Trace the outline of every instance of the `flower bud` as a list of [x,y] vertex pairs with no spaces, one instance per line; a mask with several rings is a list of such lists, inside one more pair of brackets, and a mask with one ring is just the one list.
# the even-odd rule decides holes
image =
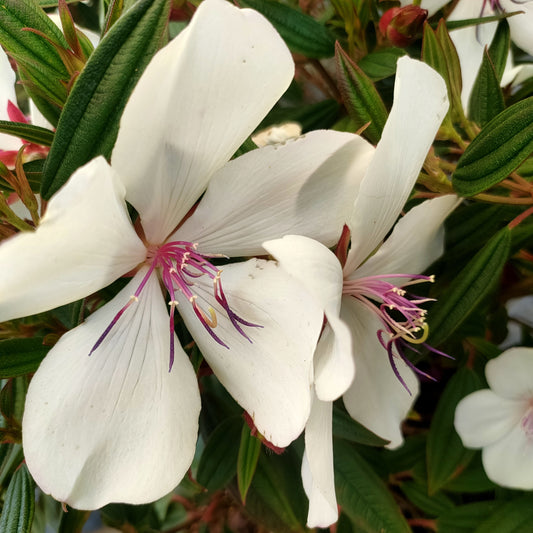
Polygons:
[[407,6],[391,8],[384,13],[379,23],[379,28],[382,34],[388,38],[393,45],[400,47],[404,47],[410,44],[417,38],[428,15],[428,11],[412,4]]

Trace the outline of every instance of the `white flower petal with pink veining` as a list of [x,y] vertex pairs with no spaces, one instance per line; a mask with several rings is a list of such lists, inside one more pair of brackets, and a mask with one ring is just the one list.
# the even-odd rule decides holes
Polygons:
[[228,347],[216,342],[197,318],[189,302],[180,295],[176,296],[179,302],[178,309],[205,358],[219,380],[235,399],[250,415],[259,431],[265,438],[278,447],[285,447],[302,432],[310,412],[313,375],[313,354],[322,325],[323,313],[297,282],[284,272],[272,261],[252,260],[225,266],[220,280],[232,311],[247,321],[258,326],[241,326],[248,339],[238,332],[214,297],[211,280],[198,279],[195,289],[199,306],[207,313],[210,306],[216,314],[218,324],[212,330]]
[[267,20],[256,12],[248,9],[240,10],[221,0],[207,0],[200,5],[188,27],[152,59],[131,95],[121,120],[119,133],[112,156],[112,165],[123,178],[127,191],[127,200],[138,210],[148,241],[159,244],[170,234],[203,192],[213,174],[224,165],[276,102],[291,82],[294,70],[292,58],[285,44]]
[[92,355],[88,355],[97,340],[116,314],[128,301],[147,269],[143,268],[114,299],[92,315],[86,322],[64,335],[43,361],[31,382],[26,400],[23,424],[23,437],[25,458],[33,477],[44,492],[78,509],[95,509],[111,502],[139,504],[152,501],[165,495],[177,485],[189,467],[195,450],[200,402],[195,373],[187,357],[177,342],[172,372],[168,372],[169,348],[169,331],[168,314],[157,276],[150,277],[138,302],[129,307],[101,345]]
[[106,286],[144,261],[146,254],[146,248],[133,229],[124,201],[125,189],[115,173],[103,158],[99,157],[77,170],[69,180],[50,200],[47,210],[35,232],[26,232],[17,234],[0,245],[0,322],[48,310],[84,297]]
[[394,92],[394,103],[374,155],[361,186],[348,222],[351,232],[351,247],[344,270],[349,273],[356,269],[377,247],[392,227],[410,194],[439,127],[448,109],[447,90],[443,79],[435,70],[420,62],[403,56],[398,61],[396,80]]
[[199,242],[202,249],[231,256],[247,256],[263,253],[261,242],[291,234],[303,234],[330,245],[335,243],[352,208],[352,203],[374,150],[371,144],[352,134],[324,130],[312,132],[295,140],[254,150],[230,162],[214,175],[197,209],[172,238]]
[[382,438],[390,441],[387,447],[393,449],[404,443],[400,425],[409,412],[419,392],[419,384],[415,374],[401,359],[397,358],[395,364],[409,391],[403,386],[393,371],[386,352],[375,333],[383,327],[377,316],[351,297],[344,297],[341,316],[351,329],[354,343],[353,350],[357,369],[355,379],[343,398],[347,410],[353,418]]
[[369,276],[382,276],[395,273],[418,274],[422,272],[441,256],[444,250],[444,221],[458,203],[458,198],[454,195],[448,195],[425,201],[412,209],[396,223],[391,234],[375,254],[347,278],[354,279]]

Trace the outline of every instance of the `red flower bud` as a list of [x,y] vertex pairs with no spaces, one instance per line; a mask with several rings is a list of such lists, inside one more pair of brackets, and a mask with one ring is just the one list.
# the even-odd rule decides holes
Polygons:
[[414,41],[420,33],[423,25],[428,15],[427,10],[414,5],[407,5],[409,6],[391,8],[384,13],[379,23],[379,28],[382,34],[388,38],[393,45],[400,47],[405,47]]

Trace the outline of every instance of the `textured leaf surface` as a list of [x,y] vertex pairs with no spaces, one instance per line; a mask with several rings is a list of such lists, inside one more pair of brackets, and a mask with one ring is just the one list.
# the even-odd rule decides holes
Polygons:
[[504,179],[533,153],[533,96],[513,105],[500,113],[488,123],[468,147],[458,162],[457,167],[452,177],[453,187],[460,196],[473,196],[495,185]]
[[90,57],[84,69],[76,81],[64,108],[44,170],[41,194],[47,199],[62,186],[74,171],[97,155],[109,156],[116,138],[120,116],[130,94],[144,69],[161,44],[169,8],[169,0],[139,0],[134,7],[125,13],[113,26]]

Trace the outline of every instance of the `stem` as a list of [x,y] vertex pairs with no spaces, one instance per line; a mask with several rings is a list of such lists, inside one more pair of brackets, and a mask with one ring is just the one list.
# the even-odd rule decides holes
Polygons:
[[509,229],[512,229],[517,226],[524,220],[532,214],[533,214],[533,205],[527,209],[522,213],[519,215],[508,224]]
[[489,194],[480,193],[472,197],[477,200],[492,203],[510,205],[529,205],[533,204],[533,198],[517,198],[507,197]]

